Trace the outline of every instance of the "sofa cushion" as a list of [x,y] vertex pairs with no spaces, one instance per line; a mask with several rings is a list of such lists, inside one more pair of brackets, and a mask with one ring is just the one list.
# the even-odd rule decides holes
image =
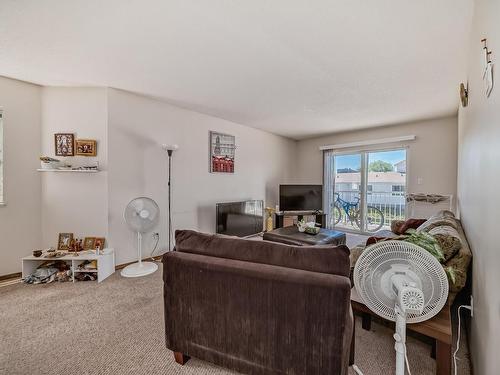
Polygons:
[[346,245],[334,246],[325,245],[321,246],[293,246],[267,241],[253,240],[227,236],[201,233],[189,230],[177,230],[175,234],[177,251],[230,259],[273,265],[309,271],[344,276],[348,277],[350,269],[349,256],[349,250]]

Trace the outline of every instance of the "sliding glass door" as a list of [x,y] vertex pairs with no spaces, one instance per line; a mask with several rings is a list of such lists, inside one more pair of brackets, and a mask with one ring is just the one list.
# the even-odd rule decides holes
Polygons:
[[328,227],[365,233],[373,233],[383,229],[390,229],[391,221],[405,218],[406,170],[406,148],[380,151],[364,151],[345,153],[330,151],[325,151],[324,160],[324,193],[325,211],[328,216]]

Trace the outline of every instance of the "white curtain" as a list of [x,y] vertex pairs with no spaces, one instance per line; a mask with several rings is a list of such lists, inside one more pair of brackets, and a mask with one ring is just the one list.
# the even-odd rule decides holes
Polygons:
[[334,202],[334,198],[335,176],[336,176],[335,169],[335,155],[333,150],[326,150],[323,152],[324,164],[323,162],[324,169],[323,186],[323,190],[324,198],[323,196],[324,208],[323,206],[324,211],[327,215],[327,228],[332,229],[332,221],[330,216],[331,212]]

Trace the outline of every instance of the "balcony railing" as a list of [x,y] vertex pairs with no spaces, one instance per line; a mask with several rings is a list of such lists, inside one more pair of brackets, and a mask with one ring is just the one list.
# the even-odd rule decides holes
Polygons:
[[[384,224],[382,229],[390,229],[391,223],[395,220],[405,220],[405,212],[406,204],[405,193],[404,191],[398,192],[378,192],[367,192],[367,206],[371,206],[380,210],[384,216]],[[340,204],[341,220],[336,226],[356,230],[360,230],[354,219],[351,221],[349,215],[346,214]],[[342,200],[353,203],[356,203],[360,197],[360,191],[336,191]],[[328,219],[328,223],[331,223],[333,205],[335,202],[335,197],[332,201],[332,206],[327,214],[329,215]],[[360,209],[360,202],[358,206],[353,210]]]

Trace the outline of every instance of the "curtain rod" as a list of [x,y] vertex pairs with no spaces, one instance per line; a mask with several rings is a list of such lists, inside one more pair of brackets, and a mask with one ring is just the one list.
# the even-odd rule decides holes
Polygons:
[[416,135],[409,135],[405,136],[395,137],[389,138],[385,138],[373,140],[365,141],[360,141],[348,143],[332,145],[327,145],[321,146],[318,148],[322,151],[327,150],[341,149],[354,147],[365,146],[384,144],[389,143],[393,143],[405,141],[412,141],[416,139]]

